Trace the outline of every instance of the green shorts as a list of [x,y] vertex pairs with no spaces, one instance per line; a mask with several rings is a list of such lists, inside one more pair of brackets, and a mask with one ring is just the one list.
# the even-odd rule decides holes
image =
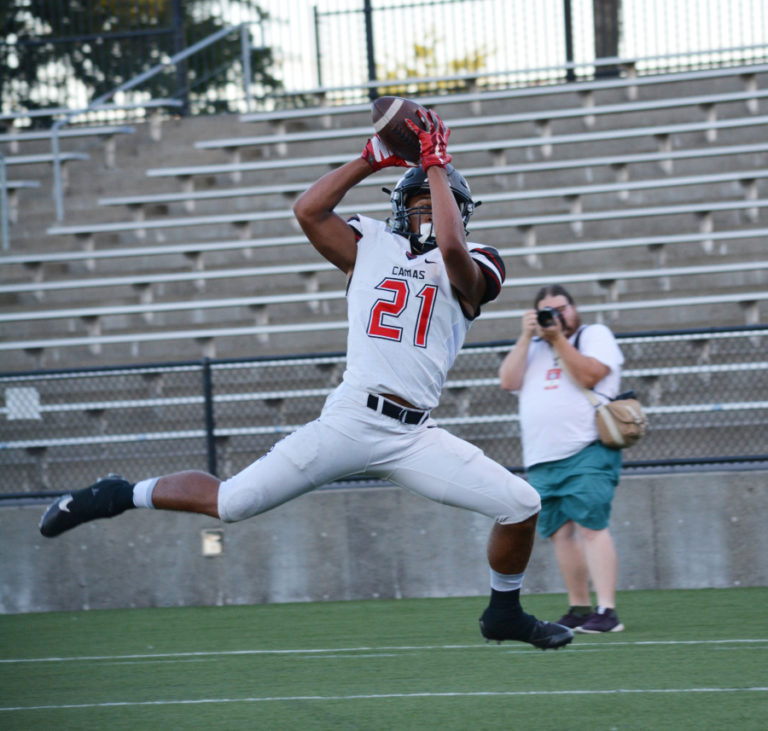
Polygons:
[[533,465],[527,471],[528,480],[541,496],[542,506],[537,525],[542,536],[549,537],[569,520],[592,530],[601,530],[608,526],[612,501],[619,478],[622,460],[621,451],[609,448],[598,442],[594,442],[575,454],[560,460]]

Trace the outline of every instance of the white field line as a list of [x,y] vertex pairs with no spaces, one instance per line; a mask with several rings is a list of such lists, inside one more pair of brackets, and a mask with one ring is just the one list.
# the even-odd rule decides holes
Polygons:
[[135,701],[29,706],[0,707],[0,712],[40,710],[60,710],[98,708],[215,704],[279,702],[312,701],[341,701],[426,698],[501,697],[552,696],[622,695],[720,693],[761,693],[768,692],[768,687],[759,686],[740,688],[681,688],[649,689],[606,689],[596,690],[590,689],[543,691],[503,691],[425,692],[374,694],[360,694],[325,696],[277,696],[234,698],[182,699],[172,700]]
[[[38,658],[12,658],[0,659],[1,664],[116,661],[125,660],[153,660],[165,658],[178,659],[189,658],[264,655],[313,655],[334,654],[431,651],[487,649],[485,642],[467,645],[397,646],[374,647],[370,646],[329,648],[291,649],[259,649],[133,654],[101,656],[46,657]],[[641,647],[646,646],[675,646],[741,644],[768,643],[767,638],[743,638],[741,639],[721,639],[678,641],[640,641],[578,642],[568,647],[569,652],[583,648],[596,647],[603,648],[621,646]],[[522,645],[504,645],[502,649],[519,652],[540,653],[533,648]]]

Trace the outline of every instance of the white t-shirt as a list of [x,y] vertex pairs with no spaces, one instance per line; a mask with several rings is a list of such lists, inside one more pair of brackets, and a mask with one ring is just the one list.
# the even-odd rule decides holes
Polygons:
[[[573,455],[598,438],[593,407],[580,387],[573,381],[555,358],[556,352],[545,340],[537,338],[531,342],[527,356],[526,369],[519,395],[519,410],[522,438],[523,461],[526,468],[539,463],[562,459]],[[610,373],[592,389],[605,402],[619,394],[621,370],[624,358],[611,331],[600,323],[581,328],[578,350],[584,355],[593,357],[610,368]],[[569,339],[572,345],[577,337],[575,332]]]
[[[343,379],[352,386],[373,393],[388,393],[398,395],[420,409],[431,410],[437,406],[446,376],[464,342],[473,318],[464,313],[449,281],[440,250],[436,248],[420,255],[412,255],[409,240],[405,237],[391,232],[383,222],[362,215],[348,221],[358,234],[358,249],[353,273],[348,285],[347,298],[349,328],[347,342],[347,366]],[[504,270],[496,249],[468,243],[471,255],[483,270],[489,283],[487,297],[492,300],[498,293],[504,278]]]

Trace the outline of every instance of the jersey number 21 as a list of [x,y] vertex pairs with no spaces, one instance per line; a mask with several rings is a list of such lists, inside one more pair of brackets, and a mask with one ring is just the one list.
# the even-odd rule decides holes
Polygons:
[[[367,330],[367,334],[371,337],[390,339],[400,342],[403,337],[403,328],[395,324],[391,324],[391,318],[399,318],[408,306],[410,289],[408,280],[386,278],[375,288],[393,293],[387,298],[379,298],[373,306]],[[429,328],[438,290],[437,286],[426,283],[416,295],[418,302],[419,311],[413,336],[414,345],[418,347],[426,347],[427,343]]]

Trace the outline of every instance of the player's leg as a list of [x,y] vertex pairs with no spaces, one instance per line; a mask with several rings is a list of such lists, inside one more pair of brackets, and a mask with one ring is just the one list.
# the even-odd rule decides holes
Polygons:
[[220,517],[218,507],[218,495],[221,481],[212,475],[199,471],[184,471],[157,478],[153,485],[147,485],[147,507],[151,506],[157,509],[189,512],[203,514],[216,518]]
[[345,440],[338,431],[317,420],[308,424],[279,442],[271,451],[233,477],[223,482],[209,474],[197,471],[186,471],[143,480],[135,484],[114,475],[58,499],[47,509],[40,522],[40,532],[47,537],[54,537],[83,523],[96,519],[114,517],[133,507],[149,508],[206,514],[232,523],[269,510],[328,481],[359,470],[365,463],[353,440]]
[[481,632],[486,639],[524,641],[542,649],[557,648],[571,641],[573,634],[568,628],[541,621],[523,611],[520,601],[520,590],[532,550],[540,501],[537,493],[529,484],[484,455],[481,450],[444,430],[433,427],[418,429],[412,434],[408,446],[401,446],[398,455],[392,458],[392,468],[387,477],[395,483],[435,501],[483,514],[493,519],[487,550],[491,579],[491,596],[489,605],[481,617]]
[[527,567],[533,548],[537,518],[538,513],[522,521],[510,524],[494,523],[491,529],[488,541],[487,553],[488,561],[491,570],[504,575],[514,575],[524,573]]
[[541,649],[556,649],[569,643],[573,637],[572,629],[559,624],[542,621],[523,611],[520,601],[520,590],[533,547],[537,518],[536,514],[523,521],[506,524],[494,522],[488,542],[488,558],[491,571],[491,594],[489,604],[480,618],[481,633],[488,640],[518,640],[527,642]]
[[111,475],[101,478],[88,487],[61,496],[49,506],[41,518],[38,528],[44,537],[54,537],[83,523],[96,519],[114,517],[135,506],[133,501],[134,485],[118,475]]

